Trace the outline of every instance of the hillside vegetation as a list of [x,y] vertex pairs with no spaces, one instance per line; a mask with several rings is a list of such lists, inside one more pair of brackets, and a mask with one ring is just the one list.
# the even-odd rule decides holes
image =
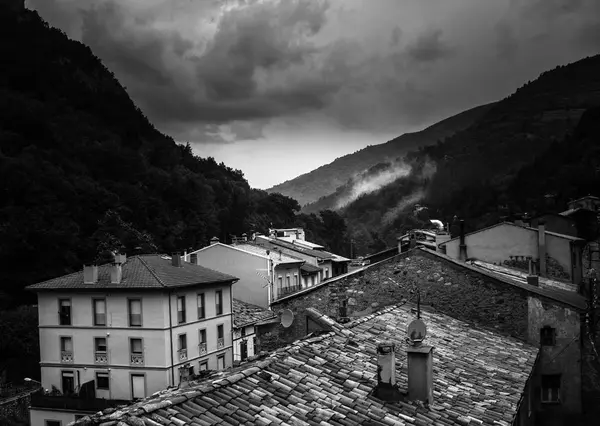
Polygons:
[[[136,106],[114,76],[84,44],[69,39],[59,29],[52,28],[34,11],[17,12],[0,9],[0,55],[6,59],[0,69],[0,246],[3,269],[0,290],[0,310],[28,300],[22,290],[24,286],[71,272],[82,267],[83,263],[104,260],[108,250],[123,250],[128,254],[147,252],[168,252],[205,246],[213,235],[223,240],[253,229],[264,231],[271,225],[288,226],[295,224],[299,203],[288,197],[250,188],[241,171],[216,163],[214,159],[196,157],[189,146],[176,144],[173,139],[159,132]],[[321,216],[316,216],[315,229],[322,225]]]
[[419,224],[426,224],[429,217],[449,222],[456,215],[466,218],[468,229],[474,229],[497,222],[501,216],[523,211],[535,214],[544,210],[544,195],[552,193],[557,195],[557,210],[563,210],[568,199],[599,192],[598,129],[591,124],[600,104],[600,54],[544,73],[535,81],[527,83],[510,96],[495,104],[471,126],[440,143],[422,148],[406,157],[422,165],[428,162],[435,164],[436,172],[429,178],[419,177],[420,169],[416,167],[411,176],[400,178],[377,191],[363,196],[342,210],[355,238],[367,238],[374,233],[381,236],[389,246],[395,243],[396,235],[403,232],[417,221],[413,205],[417,202],[428,208],[426,216],[421,212]]
[[[380,163],[386,163],[422,146],[431,145],[467,127],[484,114],[494,104],[488,104],[468,110],[439,122],[419,132],[407,133],[383,144],[369,146],[352,154],[348,154],[314,170],[268,189],[267,192],[277,192],[296,199],[302,206],[316,201],[320,198],[335,193],[338,188],[348,184],[351,178]],[[330,208],[332,203],[323,203],[323,207]],[[306,211],[316,211],[314,206]]]

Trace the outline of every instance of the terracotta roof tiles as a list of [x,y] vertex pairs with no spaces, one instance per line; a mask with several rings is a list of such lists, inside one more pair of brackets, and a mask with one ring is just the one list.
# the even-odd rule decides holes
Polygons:
[[234,327],[241,327],[277,317],[277,315],[272,311],[259,306],[247,303],[237,299],[233,299],[234,323]]
[[[397,381],[401,389],[407,387],[405,330],[413,317],[410,305],[387,307],[377,313],[356,320],[344,326],[336,324],[333,331],[300,340],[271,354],[268,358],[222,373],[221,378],[192,383],[189,388],[167,390],[134,404],[84,418],[76,425],[98,425],[113,419],[120,419],[120,425],[155,424],[187,425],[208,424],[349,425],[354,424],[409,425],[510,425],[517,414],[518,403],[538,355],[538,349],[521,341],[470,325],[445,315],[424,310],[421,316],[428,328],[427,344],[434,346],[434,403],[428,406],[415,402],[401,401],[386,403],[369,394],[376,384],[376,344],[382,340],[392,340],[396,345],[396,367]],[[329,324],[331,320],[312,309],[310,314]],[[348,344],[348,336],[342,334],[341,329],[349,332],[357,346]]]

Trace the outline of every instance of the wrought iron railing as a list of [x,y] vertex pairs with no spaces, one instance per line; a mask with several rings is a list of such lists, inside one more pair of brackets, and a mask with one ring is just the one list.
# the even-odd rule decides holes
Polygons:
[[179,359],[180,361],[187,360],[188,356],[187,353],[187,349],[180,349],[179,351],[178,349],[178,353]]
[[207,343],[205,342],[198,344],[199,350],[199,355],[205,355],[207,352]]
[[139,353],[135,353],[130,355],[130,364],[133,365],[144,365],[144,355]]
[[217,341],[217,348],[220,349],[224,347],[224,338],[218,338]]
[[71,351],[61,351],[61,362],[64,363],[73,363],[74,359],[73,358],[73,352]]
[[100,364],[107,364],[108,362],[108,356],[106,352],[96,352],[95,355],[95,363]]

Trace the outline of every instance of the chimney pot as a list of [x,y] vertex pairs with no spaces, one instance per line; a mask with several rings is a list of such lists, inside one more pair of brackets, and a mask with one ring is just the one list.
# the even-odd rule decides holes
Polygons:
[[210,245],[213,245],[220,242],[218,237],[214,236],[210,241]]
[[176,252],[172,254],[172,266],[176,267],[180,267],[182,266],[181,257],[179,252]]
[[459,223],[460,223],[460,234],[459,255],[459,260],[464,261],[466,261],[467,257],[467,248],[465,240],[465,223],[463,219],[461,219]]
[[84,284],[94,284],[98,282],[98,269],[97,265],[93,264],[91,265],[84,265]]

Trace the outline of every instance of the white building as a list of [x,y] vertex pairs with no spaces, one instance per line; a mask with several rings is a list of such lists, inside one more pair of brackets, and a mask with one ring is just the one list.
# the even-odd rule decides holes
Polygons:
[[273,311],[265,309],[259,306],[253,305],[234,298],[233,303],[234,318],[233,337],[233,362],[244,361],[258,354],[257,341],[257,329],[262,323],[271,324],[273,321],[278,322],[277,316]]
[[144,397],[170,386],[176,386],[199,370],[220,370],[230,367],[233,361],[232,338],[232,284],[238,280],[233,276],[181,261],[180,256],[141,255],[126,259],[124,255],[116,255],[115,263],[98,266],[85,266],[84,270],[27,287],[38,294],[41,382],[44,389],[53,390],[60,396],[38,395],[32,398],[30,412],[31,426],[65,426],[79,416],[113,405],[115,401],[133,400]]

